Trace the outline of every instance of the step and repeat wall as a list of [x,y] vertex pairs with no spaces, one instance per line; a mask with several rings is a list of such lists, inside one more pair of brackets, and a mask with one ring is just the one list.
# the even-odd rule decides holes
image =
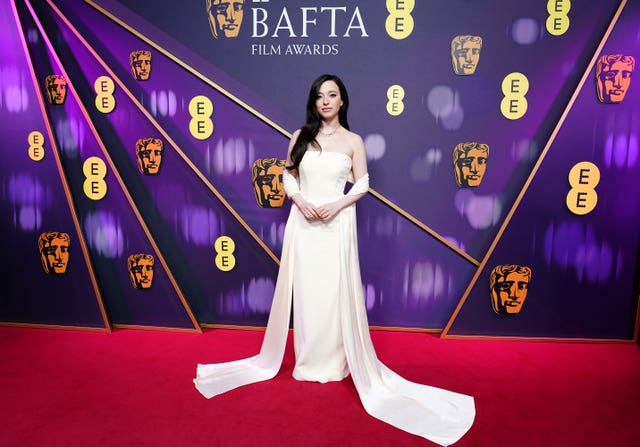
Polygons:
[[1,151],[0,224],[3,248],[0,323],[88,327],[145,327],[193,330],[216,325],[264,326],[267,322],[290,201],[285,199],[280,177],[291,133],[304,123],[306,99],[313,79],[326,72],[339,75],[349,91],[351,129],[364,137],[372,189],[357,205],[362,284],[371,326],[440,330],[445,336],[485,336],[596,339],[634,339],[636,328],[640,242],[640,82],[638,78],[640,1],[386,0],[203,0],[183,2],[168,0],[12,0],[1,3],[0,106]]

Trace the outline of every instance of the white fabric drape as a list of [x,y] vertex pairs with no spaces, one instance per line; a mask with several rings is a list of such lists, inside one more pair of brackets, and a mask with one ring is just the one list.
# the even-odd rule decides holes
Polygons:
[[[403,430],[423,437],[444,446],[454,443],[471,427],[475,416],[475,405],[472,397],[408,381],[393,372],[378,360],[370,337],[360,273],[357,246],[355,205],[351,205],[340,212],[340,264],[340,314],[343,343],[349,370],[365,410],[371,415]],[[281,366],[289,327],[294,269],[292,257],[295,241],[296,219],[304,219],[296,207],[292,205],[285,230],[281,262],[265,336],[259,354],[249,358],[221,364],[198,365],[195,382],[196,387],[205,397],[209,398],[241,386],[272,378],[277,374]],[[288,196],[300,191],[296,179],[285,171],[283,180]],[[369,180],[366,174],[355,182],[348,194],[361,194],[368,190]]]

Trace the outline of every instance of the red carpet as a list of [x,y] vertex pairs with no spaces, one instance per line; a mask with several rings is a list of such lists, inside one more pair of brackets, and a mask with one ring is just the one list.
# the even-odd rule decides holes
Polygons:
[[[0,446],[304,446],[434,446],[429,442],[398,430],[365,414],[351,380],[329,384],[301,383],[292,379],[293,355],[290,345],[281,371],[274,380],[245,387],[207,401],[191,385],[196,363],[219,362],[257,354],[263,332],[210,330],[203,335],[129,330],[117,330],[111,334],[88,332],[0,327],[0,399]],[[444,340],[430,334],[372,332],[379,359],[410,380],[472,395],[476,398],[477,413],[475,425],[455,447],[640,447],[639,413],[640,395],[640,351],[634,344],[586,344],[456,340]]]

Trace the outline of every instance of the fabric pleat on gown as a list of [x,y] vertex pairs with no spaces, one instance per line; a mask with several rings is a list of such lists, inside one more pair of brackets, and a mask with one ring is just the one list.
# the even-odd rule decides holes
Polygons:
[[[272,378],[277,374],[281,366],[287,338],[292,299],[294,303],[294,340],[296,363],[293,374],[296,379],[323,382],[340,380],[350,373],[365,410],[371,415],[401,429],[445,446],[455,443],[469,430],[476,415],[473,397],[433,387],[410,382],[392,371],[378,360],[370,337],[359,267],[355,205],[344,209],[328,223],[306,221],[296,207],[292,205],[285,229],[280,267],[265,335],[260,352],[254,357],[220,364],[199,364],[194,384],[205,397],[209,398],[241,386]],[[299,189],[306,200],[317,205],[335,200],[342,195],[351,170],[351,159],[346,154],[324,151],[307,151],[299,168]],[[368,174],[355,181],[348,194],[360,194],[368,191]],[[285,172],[285,186],[296,180]]]

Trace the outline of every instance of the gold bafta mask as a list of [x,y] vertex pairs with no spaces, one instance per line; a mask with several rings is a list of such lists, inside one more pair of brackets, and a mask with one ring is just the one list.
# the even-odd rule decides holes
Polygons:
[[163,152],[163,144],[162,140],[155,138],[142,138],[136,141],[136,157],[138,162],[138,166],[141,173],[147,175],[157,175],[161,167]]
[[67,233],[55,232],[46,232],[39,235],[38,244],[41,257],[41,261],[45,272],[51,275],[61,275],[66,273],[69,259],[70,238]]
[[264,158],[258,159],[253,163],[252,170],[252,181],[256,198],[258,205],[264,208],[276,208],[282,206],[285,198],[284,189],[282,181],[283,172],[286,161],[275,158]]
[[475,142],[467,142],[456,145],[453,152],[453,164],[456,181],[459,187],[475,187],[479,186],[484,176],[486,169],[486,165],[489,154],[489,145]]
[[458,75],[473,75],[479,62],[481,47],[482,49],[482,40],[481,36],[462,35],[454,37],[451,43],[451,53],[454,72]]
[[60,105],[64,103],[66,98],[67,92],[67,82],[65,78],[61,75],[48,75],[45,79],[46,91],[48,100],[50,104]]
[[149,289],[152,285],[154,273],[154,259],[152,255],[146,254],[133,254],[128,257],[128,269],[132,285],[135,289]]
[[130,64],[133,76],[136,80],[143,81],[148,80],[150,76],[151,68],[151,51],[145,50],[137,50],[130,53]]
[[598,100],[602,103],[618,103],[622,102],[630,86],[631,80],[631,76],[635,66],[635,58],[631,56],[627,56],[620,54],[615,54],[611,55],[602,55],[597,62],[595,71]]
[[492,271],[490,277],[490,287],[491,305],[494,312],[499,315],[508,314],[518,314],[522,307],[526,298],[532,274],[530,267],[515,265],[498,265]]
[[206,6],[210,27],[214,38],[222,37],[229,38],[237,38],[242,23],[244,11],[244,0],[206,0]]

